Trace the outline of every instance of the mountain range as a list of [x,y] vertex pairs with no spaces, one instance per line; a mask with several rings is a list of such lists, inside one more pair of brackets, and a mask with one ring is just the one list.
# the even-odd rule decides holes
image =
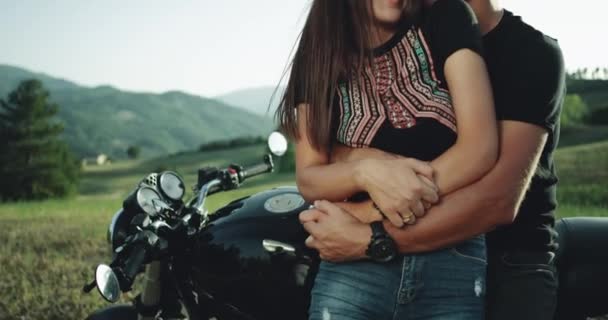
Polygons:
[[276,109],[283,93],[284,87],[264,86],[263,87],[245,88],[247,89],[236,90],[220,96],[214,98],[227,104],[237,106],[254,113],[268,117],[273,117]]
[[[34,78],[41,80],[50,93],[51,101],[59,105],[58,119],[64,123],[65,130],[63,136],[77,156],[83,157],[104,153],[116,158],[126,157],[126,149],[130,146],[140,146],[143,156],[148,157],[196,149],[202,144],[239,137],[266,135],[276,127],[273,122],[273,115],[284,88],[280,86],[274,98],[275,87],[271,86],[241,89],[211,99],[178,91],[171,91],[159,94],[123,91],[110,86],[86,87],[70,81],[12,66],[0,64],[0,99],[4,99],[22,80]],[[569,79],[568,84],[568,93],[580,95],[591,111],[607,108],[608,94],[608,80],[579,80]]]
[[[240,137],[266,135],[273,130],[274,126],[271,115],[264,116],[252,109],[236,107],[218,99],[211,99],[173,90],[162,94],[131,92],[108,86],[88,87],[40,73],[35,73],[21,68],[0,64],[0,98],[5,99],[10,91],[16,88],[20,81],[34,78],[42,81],[45,87],[50,93],[50,100],[59,105],[58,119],[64,124],[65,130],[63,136],[76,155],[82,157],[104,153],[116,158],[125,157],[127,148],[132,145],[141,147],[143,157],[196,149],[203,143]],[[248,99],[242,99],[238,102],[248,106],[255,103],[247,103]]]

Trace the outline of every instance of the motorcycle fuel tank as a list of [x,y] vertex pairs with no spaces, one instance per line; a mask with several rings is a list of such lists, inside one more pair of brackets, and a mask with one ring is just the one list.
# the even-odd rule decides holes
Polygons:
[[262,192],[248,197],[236,200],[211,215],[211,222],[201,233],[197,240],[193,264],[195,277],[198,286],[210,294],[217,300],[232,306],[257,319],[305,319],[310,297],[310,292],[319,261],[317,253],[305,247],[304,242],[308,235],[298,220],[299,213],[311,206],[302,197],[295,187],[281,187]]

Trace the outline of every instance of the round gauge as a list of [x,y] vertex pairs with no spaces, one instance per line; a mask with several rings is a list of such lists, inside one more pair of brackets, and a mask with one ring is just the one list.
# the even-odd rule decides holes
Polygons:
[[272,213],[284,213],[292,211],[298,208],[303,205],[305,201],[302,196],[296,193],[287,193],[283,194],[277,195],[266,200],[264,204],[264,208],[268,211]]
[[176,201],[181,200],[185,193],[185,186],[183,181],[177,174],[173,172],[168,171],[164,172],[160,175],[158,186],[162,194],[171,200]]
[[155,202],[160,202],[161,200],[160,195],[153,189],[149,187],[143,187],[138,190],[136,195],[137,203],[142,210],[146,213],[153,216],[158,213],[157,205],[156,207]]

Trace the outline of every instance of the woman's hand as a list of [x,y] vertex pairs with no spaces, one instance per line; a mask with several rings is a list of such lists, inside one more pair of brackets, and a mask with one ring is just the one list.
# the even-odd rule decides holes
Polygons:
[[374,209],[372,201],[364,201],[362,202],[338,202],[332,203],[347,212],[361,222],[367,224],[377,221],[382,221],[384,218],[379,212],[378,210]]
[[382,213],[397,227],[402,227],[406,223],[411,223],[416,216],[422,216],[429,204],[434,204],[439,200],[438,189],[433,182],[433,169],[428,163],[410,158],[397,158],[393,159],[367,159],[361,160],[355,177],[368,193],[371,199],[375,202]]

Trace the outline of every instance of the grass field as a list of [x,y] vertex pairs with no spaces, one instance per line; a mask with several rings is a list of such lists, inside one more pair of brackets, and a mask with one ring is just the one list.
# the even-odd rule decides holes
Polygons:
[[[151,160],[116,163],[109,167],[93,167],[85,172],[81,186],[81,195],[72,199],[4,204],[0,204],[0,244],[0,302],[0,319],[28,320],[33,319],[83,319],[88,312],[107,305],[94,290],[90,295],[82,295],[80,291],[84,283],[92,279],[94,267],[99,263],[109,262],[109,249],[105,241],[107,226],[112,215],[121,205],[122,199],[146,173],[160,169],[172,169],[184,176],[188,186],[192,186],[196,178],[196,169],[205,165],[224,165],[229,163],[250,164],[256,163],[265,150],[261,145],[244,148],[206,153],[187,153]],[[559,150],[556,157],[560,178],[559,198],[560,202],[559,216],[608,216],[608,141],[573,145]],[[211,197],[208,203],[211,210],[233,199],[278,185],[294,185],[293,174],[272,174],[250,180],[243,188]]]

